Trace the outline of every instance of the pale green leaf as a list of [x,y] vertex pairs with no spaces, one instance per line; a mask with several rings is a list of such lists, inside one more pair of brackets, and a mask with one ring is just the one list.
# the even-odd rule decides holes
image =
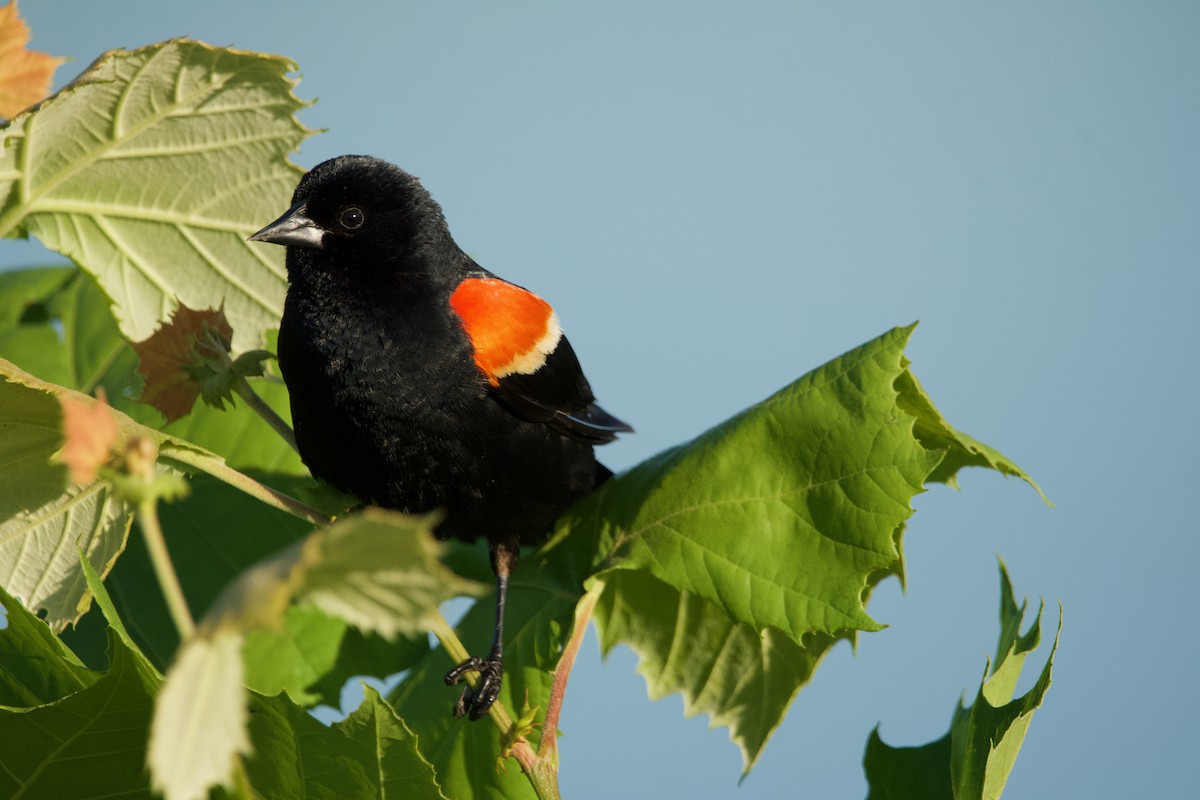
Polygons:
[[442,565],[439,558],[443,546],[432,537],[431,528],[436,519],[429,517],[412,517],[377,509],[369,510],[347,517],[315,535],[319,544],[319,555],[315,555],[305,573],[299,597],[322,608],[326,613],[341,617],[362,630],[374,631],[389,639],[401,634],[411,634],[429,630],[428,619],[443,601],[465,594],[479,594],[481,587],[456,575]]
[[446,599],[478,592],[479,586],[452,573],[439,560],[442,545],[431,535],[432,516],[413,516],[371,507],[317,531],[246,570],[224,590],[202,622],[201,633],[231,627],[244,631],[280,625],[292,600],[309,603],[364,630],[375,631],[388,638],[428,630],[427,620]]
[[57,631],[87,610],[91,598],[79,566],[79,551],[83,551],[97,571],[105,575],[125,545],[132,519],[132,509],[114,497],[108,485],[99,479],[84,487],[68,486],[65,467],[50,460],[62,445],[61,409],[50,388],[4,361],[0,363],[0,488],[0,584],[32,610],[45,610],[47,622]]
[[286,160],[308,134],[293,115],[303,104],[293,95],[294,82],[286,76],[295,66],[281,57],[211,47],[199,42],[175,40],[132,51],[113,51],[100,57],[81,77],[44,103],[16,116],[0,134],[0,235],[30,234],[93,273],[114,304],[121,329],[132,340],[146,339],[180,301],[197,310],[222,306],[234,329],[234,349],[240,352],[260,345],[263,331],[278,322],[286,281],[279,253],[244,240],[285,206],[301,172]]
[[[51,460],[62,444],[60,398],[89,406],[96,401],[78,392],[42,381],[0,358],[0,429],[6,434],[0,437],[0,498],[0,584],[34,610],[44,610],[51,627],[58,630],[87,611],[91,597],[79,567],[78,552],[84,552],[100,576],[106,576],[125,545],[132,519],[132,508],[115,496],[103,479],[81,487],[69,486],[65,468]],[[222,459],[193,445],[141,424],[114,408],[121,441],[144,437],[158,446],[160,457],[188,453],[189,461],[220,473],[226,471]]]
[[196,637],[185,643],[168,673],[155,703],[147,760],[154,788],[168,800],[204,800],[211,785],[230,785],[237,758],[250,752],[241,650],[242,636],[235,630],[221,630],[208,637]]

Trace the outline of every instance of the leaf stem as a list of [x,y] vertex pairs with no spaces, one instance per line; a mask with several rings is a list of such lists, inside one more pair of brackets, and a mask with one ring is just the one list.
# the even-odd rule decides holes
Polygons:
[[181,639],[188,639],[195,632],[195,625],[168,552],[157,512],[157,499],[150,493],[139,504],[139,520],[149,552],[152,565],[172,619]]
[[574,628],[555,669],[549,698],[538,750],[539,761],[550,763],[557,769],[558,758],[557,747],[557,727],[568,680],[597,600],[604,587],[603,582],[597,581],[596,585],[582,598],[576,608]]
[[326,525],[333,521],[327,514],[283,493],[269,487],[230,467],[219,459],[188,448],[174,446],[165,442],[160,448],[160,457],[203,472],[271,506],[317,525]]
[[298,451],[293,429],[257,394],[244,376],[235,374],[230,387],[246,401],[247,405],[266,421],[268,425],[277,432],[292,449]]

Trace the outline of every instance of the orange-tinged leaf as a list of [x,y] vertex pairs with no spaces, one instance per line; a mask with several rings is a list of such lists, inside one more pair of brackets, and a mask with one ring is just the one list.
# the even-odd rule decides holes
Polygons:
[[158,409],[170,423],[190,413],[203,388],[197,376],[207,366],[206,357],[216,356],[219,349],[229,353],[232,330],[221,309],[197,311],[180,304],[170,321],[145,340],[132,345],[140,360],[139,371],[145,379],[141,400]]
[[99,468],[108,462],[119,437],[118,425],[101,388],[94,403],[89,403],[64,394],[59,398],[63,414],[64,443],[57,459],[67,466],[72,482],[83,487],[96,479]]
[[48,96],[54,71],[65,59],[25,49],[30,39],[28,26],[19,14],[16,0],[0,8],[0,116],[8,118]]

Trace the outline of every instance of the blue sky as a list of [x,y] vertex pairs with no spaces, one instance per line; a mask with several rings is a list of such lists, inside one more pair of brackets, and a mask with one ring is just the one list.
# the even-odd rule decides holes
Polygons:
[[[1200,704],[1194,673],[1200,650],[1187,622],[1200,546],[1185,511],[1196,504],[1200,435],[1193,349],[1200,338],[1200,5],[1179,3],[578,3],[213,2],[189,4],[25,0],[36,48],[75,59],[58,72],[61,84],[104,50],[182,36],[290,56],[300,67],[305,124],[324,129],[295,158],[304,167],[344,151],[378,154],[418,174],[443,205],[455,236],[483,265],[553,301],[603,405],[639,430],[602,453],[615,470],[693,435],[819,364],[895,325],[922,320],[908,352],[917,374],[951,423],[1004,451],[1035,476],[1057,506],[1048,509],[1027,486],[987,473],[965,474],[960,493],[937,487],[919,498],[906,540],[908,591],[889,581],[875,593],[869,612],[890,628],[832,652],[741,787],[737,750],[702,718],[683,720],[678,696],[650,704],[627,648],[602,663],[591,637],[573,676],[562,723],[562,788],[572,799],[632,796],[861,798],[866,794],[859,761],[873,726],[892,744],[920,744],[943,735],[960,692],[973,692],[996,637],[996,553],[1008,563],[1018,593],[1064,605],[1065,625],[1048,700],[1033,722],[1006,796],[1116,798],[1189,794]],[[0,260],[9,265],[47,261],[34,245],[5,243]]]

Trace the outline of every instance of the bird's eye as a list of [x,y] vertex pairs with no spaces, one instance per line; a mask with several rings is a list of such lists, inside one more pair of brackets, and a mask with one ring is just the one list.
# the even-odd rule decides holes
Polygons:
[[339,220],[342,227],[348,230],[355,230],[362,226],[365,220],[363,212],[358,207],[351,207],[346,209],[342,212]]

